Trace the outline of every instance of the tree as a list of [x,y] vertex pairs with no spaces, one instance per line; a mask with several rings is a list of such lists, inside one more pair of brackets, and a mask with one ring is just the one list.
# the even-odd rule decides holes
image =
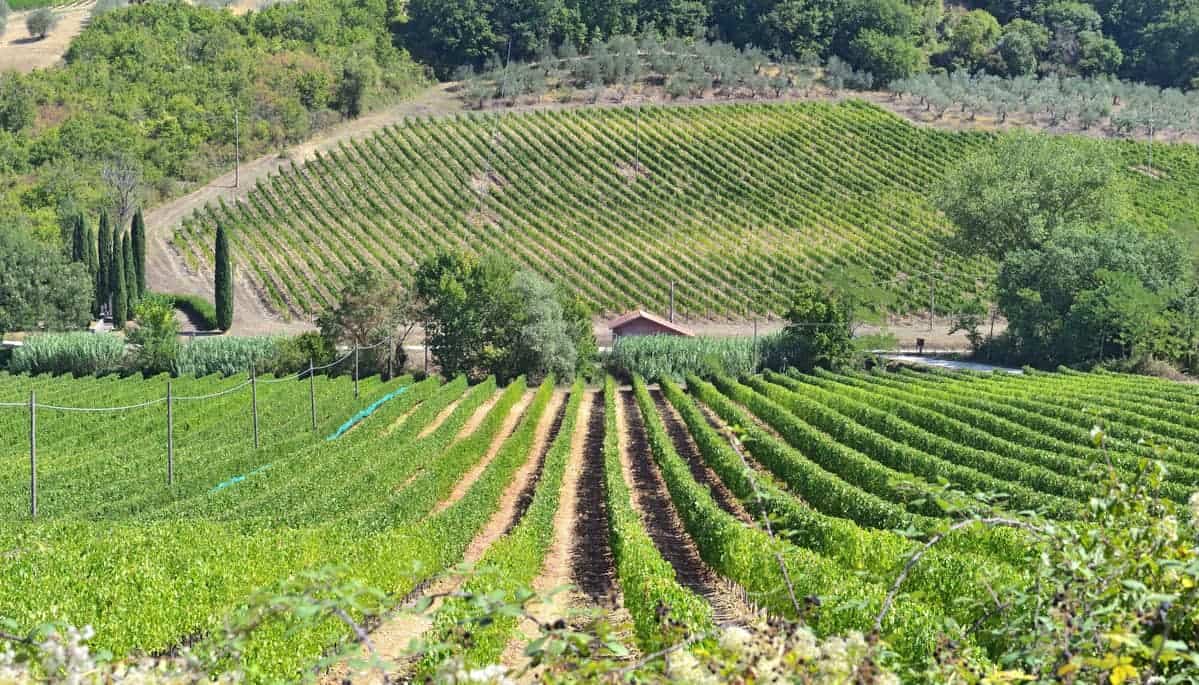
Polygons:
[[141,182],[141,173],[136,163],[129,157],[125,155],[120,155],[113,158],[106,163],[101,172],[101,177],[105,184],[115,213],[115,219],[119,230],[123,231],[129,220],[137,199],[137,195]]
[[1124,54],[1113,39],[1108,38],[1097,32],[1089,31],[1078,34],[1078,55],[1076,63],[1076,67],[1081,75],[1087,77],[1092,77],[1104,74],[1116,74],[1124,60]]
[[830,0],[779,0],[760,20],[764,32],[763,45],[776,49],[786,54],[818,57],[826,54],[832,42],[835,3]]
[[769,368],[795,367],[807,373],[818,367],[835,368],[847,365],[855,358],[855,352],[852,337],[852,306],[833,292],[811,285],[802,285],[792,296],[786,318],[788,323],[777,339],[764,354],[763,364]]
[[129,342],[137,346],[136,359],[138,367],[142,369],[143,373],[152,374],[172,371],[180,349],[178,338],[180,329],[173,300],[167,297],[155,295],[144,298],[139,302],[134,310],[134,319],[136,326],[127,337]]
[[109,307],[112,284],[113,263],[112,254],[113,237],[107,212],[101,212],[99,227],[98,244],[98,266],[96,278],[96,305],[102,311]]
[[1188,3],[1183,7],[1171,10],[1155,21],[1138,27],[1141,50],[1129,54],[1137,59],[1131,68],[1138,77],[1156,84],[1194,89],[1199,88],[1199,4]]
[[40,8],[30,13],[26,20],[26,27],[31,37],[40,40],[45,38],[49,32],[58,22],[58,17],[53,11],[48,8]]
[[967,12],[955,13],[949,20],[947,38],[951,60],[955,67],[969,71],[974,71],[982,65],[985,58],[995,45],[1001,34],[1000,26],[996,18],[984,10],[979,9]]
[[112,305],[112,320],[114,329],[123,329],[128,320],[128,295],[123,244],[121,232],[117,232],[113,238],[112,249],[111,253],[112,257],[111,286],[110,293]]
[[[352,347],[374,347],[367,369],[377,372],[386,368],[389,355],[394,355],[395,368],[402,368],[405,360],[404,344],[417,322],[414,303],[411,296],[399,282],[388,278],[373,270],[359,270],[350,274],[335,306],[318,317],[317,324],[329,350],[341,345]],[[390,340],[391,347],[376,344],[385,339]]]
[[234,304],[233,299],[233,273],[227,237],[223,226],[218,225],[216,234],[214,252],[215,271],[214,282],[214,298],[217,321],[217,328],[227,332],[231,327],[233,323]]
[[134,214],[131,230],[134,258],[136,293],[138,298],[144,298],[147,292],[145,264],[146,260],[146,230],[142,211],[139,207]]
[[0,225],[0,333],[15,331],[47,331],[79,329],[88,326],[91,286],[84,265],[70,262],[58,249],[51,249],[39,244],[20,229]]
[[84,218],[82,214],[77,214],[72,220],[73,228],[70,247],[72,261],[87,264],[87,231]]
[[934,192],[934,201],[957,228],[953,243],[958,251],[969,254],[982,254],[1001,261],[1012,250],[1036,248],[1063,226],[1102,223],[1117,215],[1123,209],[1123,192],[1116,175],[1118,165],[1108,147],[1080,145],[1075,141],[1050,136],[1022,133],[1005,136],[995,145],[973,155],[945,176]]
[[1016,19],[1004,27],[1003,34],[996,47],[996,51],[1004,67],[1004,74],[1011,77],[1034,74],[1040,59],[1048,48],[1050,37],[1048,30],[1033,22],[1022,19]]
[[357,118],[365,110],[367,96],[378,83],[381,77],[381,70],[371,55],[356,55],[347,60],[343,66],[342,75],[337,87],[337,101],[339,111],[348,118]]
[[920,70],[924,53],[907,39],[889,35],[870,29],[859,34],[850,44],[850,55],[853,62],[858,68],[874,75],[877,84],[886,85],[893,81],[909,78]]
[[12,133],[19,133],[33,124],[36,116],[36,104],[32,90],[26,77],[12,72],[0,74],[0,130]]
[[421,62],[431,65],[439,78],[447,78],[455,67],[466,64],[481,66],[495,51],[501,41],[491,21],[492,2],[488,0],[410,0],[406,7],[407,20],[401,30],[405,44]]
[[135,263],[130,236],[124,233],[121,240],[122,256],[124,270],[127,301],[126,308],[127,313],[134,312],[136,303],[140,300],[137,292],[136,281],[136,272]]

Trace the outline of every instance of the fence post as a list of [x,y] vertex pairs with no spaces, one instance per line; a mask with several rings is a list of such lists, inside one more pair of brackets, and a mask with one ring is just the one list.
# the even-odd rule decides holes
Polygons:
[[310,359],[309,376],[310,409],[312,430],[315,432],[317,429],[316,404],[314,386],[314,361]]
[[173,403],[172,384],[168,379],[166,393],[167,433],[167,480],[168,486],[173,485],[174,477],[174,462],[173,429]]
[[30,436],[29,440],[30,448],[30,506],[31,518],[36,518],[38,509],[37,500],[37,461],[36,438],[36,395],[35,390],[31,389],[30,394],[29,406],[30,414]]
[[387,377],[390,381],[393,375],[394,347],[393,339],[390,334],[388,337],[388,356]]
[[354,349],[354,395],[355,399],[359,399],[359,347],[357,342]]
[[670,284],[670,293],[669,316],[669,321],[673,323],[675,318],[675,282],[672,280]]
[[256,366],[252,365],[251,372],[252,409],[253,421],[253,429],[254,447],[257,451],[260,445],[259,434],[259,423],[257,399],[256,384]]

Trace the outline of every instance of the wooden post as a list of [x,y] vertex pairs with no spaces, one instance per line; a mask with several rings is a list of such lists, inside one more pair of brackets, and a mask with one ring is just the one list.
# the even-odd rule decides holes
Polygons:
[[423,329],[424,341],[424,371],[427,376],[429,367],[429,352],[428,329],[428,322],[426,321]]
[[669,317],[669,321],[673,323],[675,318],[675,282],[672,280],[670,284],[670,298]]
[[30,414],[30,435],[29,439],[30,449],[30,464],[31,468],[30,477],[30,506],[31,518],[36,518],[38,509],[37,498],[37,460],[36,437],[36,395],[35,390],[31,389],[30,394],[29,406]]
[[356,343],[354,351],[354,395],[355,399],[359,399],[359,345]]
[[394,346],[393,338],[390,334],[388,337],[388,356],[387,377],[389,381],[393,376]]
[[166,401],[167,417],[167,480],[168,486],[173,485],[174,477],[174,462],[173,429],[173,402],[172,385],[170,379],[167,382]]
[[257,450],[260,446],[259,429],[259,422],[257,398],[256,385],[256,367],[252,365],[251,374],[252,408],[254,448]]
[[310,359],[309,377],[310,409],[312,430],[315,432],[317,429],[316,402],[315,398],[314,381],[314,361]]

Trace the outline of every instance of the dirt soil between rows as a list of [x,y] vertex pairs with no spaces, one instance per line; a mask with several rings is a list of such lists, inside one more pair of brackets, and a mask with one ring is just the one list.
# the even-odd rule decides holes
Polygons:
[[754,613],[746,601],[743,591],[719,576],[704,562],[694,542],[687,533],[651,454],[643,420],[631,390],[622,390],[620,400],[624,420],[620,430],[622,458],[628,462],[628,473],[633,490],[633,504],[640,514],[648,533],[661,555],[673,568],[679,583],[707,599],[718,622],[740,621]]

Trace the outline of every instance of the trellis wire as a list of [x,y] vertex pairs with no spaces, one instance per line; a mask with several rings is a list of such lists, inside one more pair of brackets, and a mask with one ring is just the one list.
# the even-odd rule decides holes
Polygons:
[[360,352],[377,348],[384,344],[391,344],[393,337],[389,336],[369,346],[357,345],[344,356],[318,368],[310,361],[309,368],[282,378],[263,381],[257,381],[256,371],[252,370],[250,379],[227,389],[205,395],[191,396],[177,396],[173,394],[170,381],[168,381],[165,396],[137,404],[109,407],[73,407],[37,403],[36,390],[30,389],[30,399],[26,402],[0,402],[0,408],[21,408],[29,411],[30,487],[30,518],[37,518],[37,435],[36,418],[38,409],[76,413],[110,413],[132,411],[166,403],[167,408],[166,427],[167,441],[167,483],[169,488],[174,482],[173,404],[177,401],[205,401],[233,394],[249,386],[251,390],[251,408],[254,419],[253,432],[255,450],[260,448],[256,384],[261,383],[276,383],[302,379],[306,373],[310,381],[309,387],[312,429],[317,430],[315,388],[312,382],[316,371],[332,368],[353,356],[355,360],[354,381],[354,398],[359,397],[358,385],[359,377],[357,360]]

